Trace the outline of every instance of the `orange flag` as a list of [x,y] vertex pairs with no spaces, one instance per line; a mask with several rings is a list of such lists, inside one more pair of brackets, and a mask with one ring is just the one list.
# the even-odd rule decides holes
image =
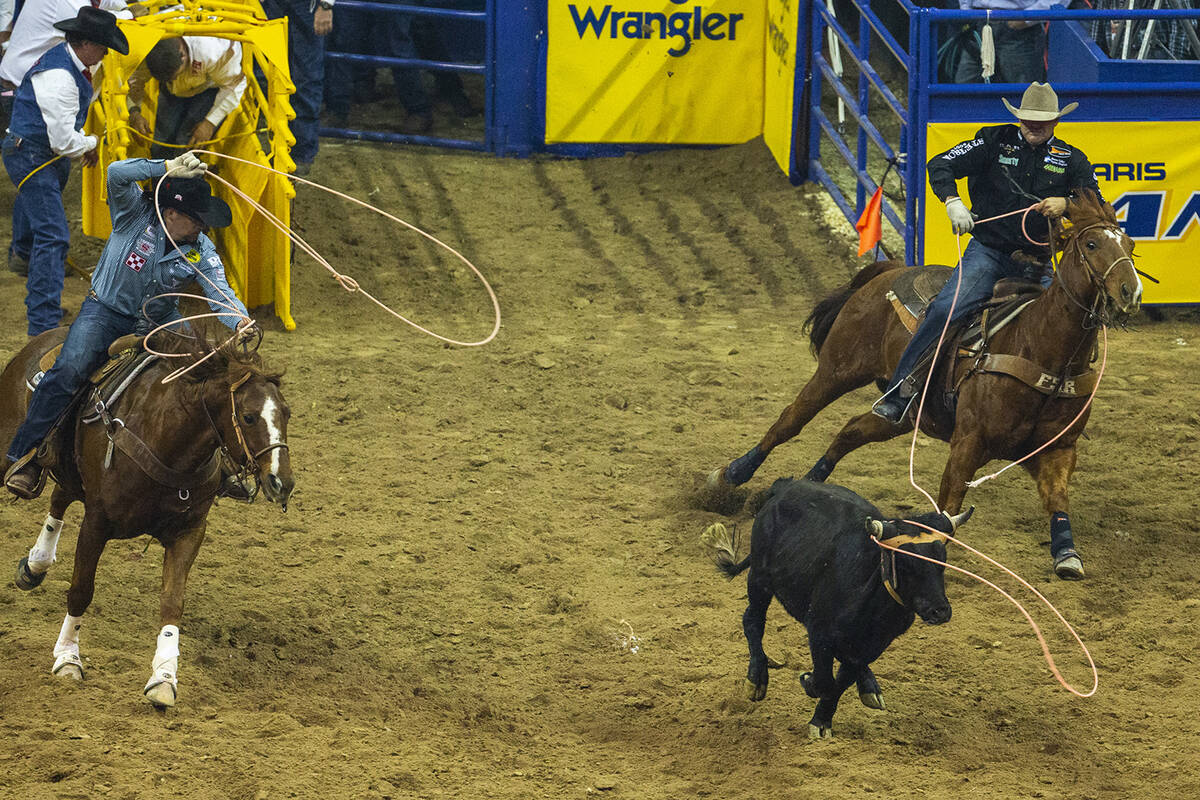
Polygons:
[[858,254],[860,257],[877,245],[881,239],[881,213],[882,191],[881,186],[874,193],[868,202],[862,214],[855,225],[860,237]]

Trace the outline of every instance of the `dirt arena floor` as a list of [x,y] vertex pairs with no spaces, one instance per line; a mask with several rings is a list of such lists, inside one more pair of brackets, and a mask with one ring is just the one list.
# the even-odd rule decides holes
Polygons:
[[[0,589],[0,798],[238,800],[400,798],[1065,798],[1200,797],[1199,593],[1196,588],[1196,495],[1200,324],[1186,312],[1140,318],[1137,330],[1111,335],[1107,369],[1073,486],[1073,525],[1090,577],[1080,584],[1051,577],[1047,526],[1030,479],[1017,469],[975,491],[967,539],[1031,579],[1077,627],[1100,669],[1098,694],[1081,700],[1056,685],[1019,613],[990,589],[949,574],[953,621],[938,628],[917,625],[875,664],[889,710],[873,712],[846,695],[831,740],[810,742],[799,672],[809,667],[804,629],[775,606],[768,620],[768,651],[786,661],[761,704],[745,700],[744,582],[720,579],[697,540],[713,520],[747,522],[697,507],[699,476],[751,447],[813,369],[800,324],[814,302],[857,269],[848,230],[812,187],[790,187],[761,145],[587,161],[522,160],[326,142],[311,177],[376,203],[449,241],[481,266],[498,291],[505,320],[497,340],[482,348],[450,348],[399,324],[302,257],[294,267],[294,333],[264,315],[266,359],[287,369],[291,455],[298,485],[291,506],[219,504],[190,582],[182,634],[178,707],[157,713],[141,697],[157,635],[161,548],[144,537],[109,546],[81,635],[88,679],[76,686],[49,675],[81,510],[70,510],[57,565],[39,590]],[[490,329],[488,300],[467,271],[409,232],[302,188],[295,217],[304,236],[389,305],[446,335],[478,340]],[[906,479],[908,442],[899,440],[850,455],[833,477],[890,511],[925,507]],[[847,416],[872,400],[867,390],[842,400],[768,461],[749,488],[806,471]],[[48,500],[0,504],[0,560],[6,576],[33,542]],[[25,340],[21,280],[0,271],[1,350],[11,355]],[[1035,610],[1070,681],[1089,687],[1087,664],[1044,609]],[[919,483],[936,488],[946,446],[921,440],[915,452]],[[99,245],[76,237],[74,255],[93,262]],[[86,284],[70,277],[65,304],[77,308]],[[960,550],[952,562],[980,567]]]

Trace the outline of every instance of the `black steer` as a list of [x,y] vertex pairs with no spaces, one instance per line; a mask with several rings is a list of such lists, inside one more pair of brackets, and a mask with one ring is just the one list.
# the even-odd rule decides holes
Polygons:
[[[736,564],[733,545],[721,524],[710,526],[702,539],[715,550],[718,568],[731,578],[748,568],[748,606],[742,618],[750,654],[747,682],[748,697],[756,701],[765,698],[768,682],[767,659],[762,646],[766,614],[773,596],[807,629],[814,670],[801,676],[806,694],[819,700],[809,728],[811,738],[832,736],[831,722],[842,693],[856,682],[863,705],[882,710],[884,706],[878,683],[868,666],[914,622],[914,613],[931,625],[949,621],[952,611],[944,589],[945,538],[909,523],[885,518],[873,505],[844,487],[805,480],[780,479],[772,486],[753,524],[750,555]],[[952,518],[936,512],[916,516],[914,520],[942,532],[952,532],[971,515],[972,509]],[[893,546],[934,559],[937,564],[890,552],[870,540],[871,534]],[[834,658],[841,664],[835,677],[832,669]]]

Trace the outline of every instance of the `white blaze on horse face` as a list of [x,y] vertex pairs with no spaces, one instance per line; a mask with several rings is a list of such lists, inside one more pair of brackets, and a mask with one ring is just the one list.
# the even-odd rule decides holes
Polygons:
[[[1109,228],[1105,228],[1100,231],[1105,235],[1113,239],[1116,244],[1124,254],[1125,251],[1124,242],[1124,236],[1119,231]],[[1139,275],[1135,270],[1133,274],[1136,285],[1134,296],[1134,301],[1140,303],[1143,291],[1143,285]]]
[[[261,415],[268,429],[268,445],[284,443],[282,409],[275,401],[274,397],[268,394],[265,400]],[[271,461],[270,474],[278,474],[280,467],[280,461],[282,448],[277,447],[271,451]]]

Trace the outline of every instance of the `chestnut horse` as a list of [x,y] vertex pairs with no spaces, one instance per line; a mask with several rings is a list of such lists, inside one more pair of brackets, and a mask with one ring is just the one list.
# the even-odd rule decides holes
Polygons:
[[[1051,548],[1057,573],[1064,578],[1083,578],[1082,563],[1075,550],[1069,523],[1068,483],[1076,463],[1076,442],[1088,420],[1087,392],[1041,391],[1007,374],[973,369],[975,359],[942,359],[933,371],[921,423],[922,431],[951,444],[936,504],[947,513],[958,514],[974,473],[991,459],[1017,460],[1041,447],[1070,425],[1069,429],[1045,449],[1022,464],[1035,479],[1045,511],[1051,516]],[[1101,325],[1120,323],[1140,306],[1142,287],[1131,258],[1133,243],[1120,227],[1111,207],[1088,192],[1072,200],[1066,213],[1072,224],[1057,226],[1054,245],[1062,254],[1053,282],[1014,322],[996,332],[989,345],[990,353],[1015,355],[1040,367],[1042,373],[1064,382],[1087,371]],[[863,269],[853,280],[817,305],[806,324],[818,362],[816,372],[752,451],[709,475],[709,485],[720,492],[747,481],[772,449],[796,436],[815,415],[839,397],[876,381],[884,386],[911,336],[885,296],[898,274],[896,263],[884,262]],[[867,411],[850,420],[806,477],[823,482],[843,457],[860,446],[912,432],[911,419],[897,426]],[[956,409],[936,400],[952,376],[958,387]]]
[[[218,459],[225,458],[255,478],[266,497],[284,507],[294,486],[286,439],[289,410],[280,392],[280,374],[265,371],[256,353],[237,353],[230,345],[179,378],[164,384],[161,380],[187,360],[164,359],[151,362],[93,423],[82,421],[100,409],[94,394],[64,420],[57,463],[51,470],[54,482],[49,511],[35,545],[18,566],[16,584],[24,590],[38,586],[53,562],[66,508],[76,500],[85,505],[75,550],[74,570],[67,596],[67,614],[54,650],[53,674],[80,680],[84,676],[79,646],[81,619],[93,597],[97,564],[108,541],[148,534],[164,545],[160,607],[160,630],[150,678],[142,693],[158,708],[174,705],[177,693],[178,633],[187,576],[205,536],[206,518],[223,480]],[[0,437],[8,441],[23,418],[30,394],[25,383],[41,356],[65,339],[65,327],[33,337],[0,374]],[[207,352],[214,346],[200,327],[189,349]]]

